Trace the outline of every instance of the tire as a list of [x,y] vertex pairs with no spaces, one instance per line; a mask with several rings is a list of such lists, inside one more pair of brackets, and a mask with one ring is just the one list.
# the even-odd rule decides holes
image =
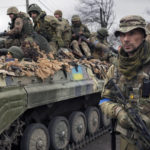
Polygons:
[[74,112],[70,115],[69,119],[70,123],[71,135],[71,140],[76,143],[82,141],[84,138],[86,133],[87,125],[86,118],[84,114],[84,113],[77,111],[78,112]]
[[21,141],[20,149],[23,150],[38,150],[40,149],[45,150],[49,150],[50,144],[50,139],[48,131],[46,127],[42,124],[38,123],[33,123],[35,124],[30,124],[25,130],[22,138]]
[[70,128],[68,120],[64,117],[60,116],[59,117],[55,117],[54,120],[53,118],[49,125],[49,128],[48,126],[51,142],[51,146],[52,144],[53,149],[57,150],[64,149],[68,144],[70,140]]
[[87,108],[87,109],[85,113],[87,121],[87,131],[89,134],[93,134],[97,132],[96,131],[100,128],[100,114],[99,110],[95,107],[91,107]]

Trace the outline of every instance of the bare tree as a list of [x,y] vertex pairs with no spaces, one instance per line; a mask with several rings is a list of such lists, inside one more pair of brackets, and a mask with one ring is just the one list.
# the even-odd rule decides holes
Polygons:
[[115,18],[115,15],[113,9],[114,1],[112,0],[80,0],[80,6],[78,6],[77,11],[78,11],[83,22],[87,24],[93,26],[93,24],[95,28],[100,27],[104,27],[109,29],[112,25]]

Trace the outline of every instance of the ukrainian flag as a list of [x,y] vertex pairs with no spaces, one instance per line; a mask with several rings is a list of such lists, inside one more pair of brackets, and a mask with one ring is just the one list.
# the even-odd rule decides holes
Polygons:
[[78,66],[77,71],[74,67],[72,70],[72,75],[74,80],[82,80],[83,79],[83,75],[82,68],[81,66]]

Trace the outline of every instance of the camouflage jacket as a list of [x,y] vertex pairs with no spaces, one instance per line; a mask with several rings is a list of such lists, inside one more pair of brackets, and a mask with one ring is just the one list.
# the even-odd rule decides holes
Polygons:
[[91,37],[90,36],[90,32],[87,26],[82,24],[78,27],[77,27],[73,25],[71,27],[72,34],[76,34],[76,36],[71,39],[74,40],[78,40],[80,35],[79,36],[79,32],[82,32],[84,34],[81,34],[87,38]]
[[57,28],[59,24],[58,20],[55,17],[46,15],[46,13],[42,11],[34,21],[34,28],[37,33],[40,34],[45,37],[48,41],[48,42],[52,41],[56,41],[57,39]]
[[[122,105],[118,100],[116,94],[117,94],[115,89],[112,87],[107,86],[108,81],[113,78],[114,78],[116,83],[120,89],[125,98],[126,98],[127,104],[131,106],[132,107],[137,107],[138,110],[140,114],[142,114],[146,115],[147,118],[149,118],[147,121],[149,123],[150,116],[150,89],[150,60],[148,55],[146,63],[142,62],[138,70],[136,70],[136,74],[131,80],[127,79],[127,78],[124,74],[120,72],[120,68],[117,66],[112,65],[108,70],[105,82],[102,94],[102,97],[111,99],[111,105],[112,104],[117,105],[115,104]],[[128,130],[127,130],[123,127],[119,125],[117,125],[117,130],[124,136],[128,138],[132,138],[127,136],[132,136],[128,134]],[[108,106],[107,103],[109,104],[110,102],[105,102],[105,107]],[[103,108],[103,110],[105,110],[110,111],[106,108]],[[150,130],[150,124],[148,124],[147,125]],[[133,137],[136,138],[136,133],[135,133]],[[150,50],[149,48],[148,51]]]
[[64,45],[68,47],[70,43],[71,39],[71,26],[69,24],[68,20],[67,20],[63,18],[60,20],[59,21],[59,29],[61,33],[62,38],[64,42]]
[[27,36],[31,36],[34,31],[33,28],[31,21],[26,13],[20,12],[21,13],[17,14],[17,16],[15,20],[14,19],[14,24],[12,29],[6,33],[8,34],[8,35],[13,37],[14,35],[14,37],[23,38],[23,39],[27,37]]
[[109,43],[105,40],[101,40],[95,36],[96,37],[91,37],[90,41],[94,46],[92,50],[93,51],[92,56],[97,59],[99,59],[103,61],[106,61],[110,63],[116,64],[117,60],[117,55],[113,52],[112,51],[110,48],[110,47]]

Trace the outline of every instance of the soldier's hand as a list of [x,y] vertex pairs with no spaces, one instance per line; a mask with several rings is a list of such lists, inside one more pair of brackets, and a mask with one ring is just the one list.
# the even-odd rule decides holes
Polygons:
[[84,33],[81,31],[80,30],[79,35],[82,35]]
[[117,109],[116,107],[116,114],[118,122],[122,127],[127,129],[130,128],[134,128],[134,125],[129,117],[127,113],[122,107],[118,107]]

